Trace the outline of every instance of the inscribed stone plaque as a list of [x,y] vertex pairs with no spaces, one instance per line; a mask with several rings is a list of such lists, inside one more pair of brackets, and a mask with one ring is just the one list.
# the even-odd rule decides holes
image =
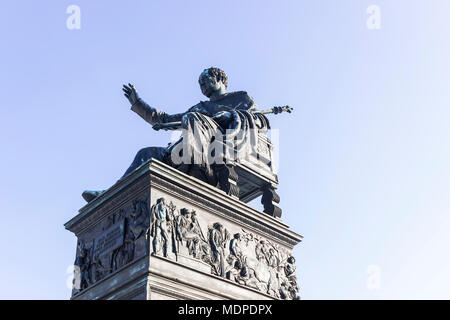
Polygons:
[[119,247],[123,244],[124,234],[124,221],[119,222],[121,223],[117,223],[106,230],[98,237],[94,239],[94,256],[100,256],[109,252]]

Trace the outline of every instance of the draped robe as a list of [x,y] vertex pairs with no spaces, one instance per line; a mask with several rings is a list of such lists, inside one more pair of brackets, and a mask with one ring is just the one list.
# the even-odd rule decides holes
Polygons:
[[[196,165],[203,169],[207,174],[211,174],[211,166],[218,161],[224,163],[233,163],[238,162],[250,152],[255,152],[259,132],[269,130],[269,123],[266,117],[257,111],[257,107],[251,97],[244,90],[225,94],[209,101],[203,101],[190,108],[185,112],[171,115],[148,106],[141,98],[130,108],[150,124],[180,122],[182,134],[179,140],[165,148],[151,147],[142,149],[137,155],[134,162],[127,171],[125,175],[152,157],[163,161],[177,168],[183,165]],[[219,156],[216,152],[222,152]],[[219,139],[222,144],[217,143]]]

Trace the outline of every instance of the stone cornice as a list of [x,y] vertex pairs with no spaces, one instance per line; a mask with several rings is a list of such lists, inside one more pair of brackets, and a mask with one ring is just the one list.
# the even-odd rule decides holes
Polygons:
[[288,247],[292,247],[302,240],[302,236],[290,230],[286,224],[280,219],[269,216],[230,196],[221,190],[195,178],[181,172],[156,160],[152,159],[144,164],[124,179],[119,181],[98,197],[80,209],[79,214],[65,224],[65,228],[78,235],[91,228],[124,203],[143,191],[147,188],[157,188],[193,204],[200,206],[212,213],[223,218],[230,220],[251,231],[261,234],[261,232],[272,238],[285,243]]

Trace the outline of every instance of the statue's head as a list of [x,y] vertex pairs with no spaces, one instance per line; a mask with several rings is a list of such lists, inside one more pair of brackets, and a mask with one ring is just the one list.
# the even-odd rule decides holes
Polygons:
[[218,222],[217,222],[213,224],[213,228],[219,231],[222,231],[223,227],[222,224],[221,224]]
[[183,207],[180,211],[181,215],[189,219],[191,214],[191,213],[188,209],[184,208]]
[[227,84],[228,84],[228,80],[227,76],[224,71],[218,68],[212,67],[203,71],[199,77],[199,83],[202,93],[207,97],[211,97],[214,93],[218,93],[222,94],[226,92]]

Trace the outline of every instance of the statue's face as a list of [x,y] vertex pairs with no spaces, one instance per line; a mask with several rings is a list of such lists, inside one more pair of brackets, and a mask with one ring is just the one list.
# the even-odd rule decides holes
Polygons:
[[215,77],[210,75],[206,72],[204,72],[200,75],[199,80],[199,84],[202,92],[206,97],[210,97],[213,93],[219,90],[223,85],[221,81],[217,81]]

